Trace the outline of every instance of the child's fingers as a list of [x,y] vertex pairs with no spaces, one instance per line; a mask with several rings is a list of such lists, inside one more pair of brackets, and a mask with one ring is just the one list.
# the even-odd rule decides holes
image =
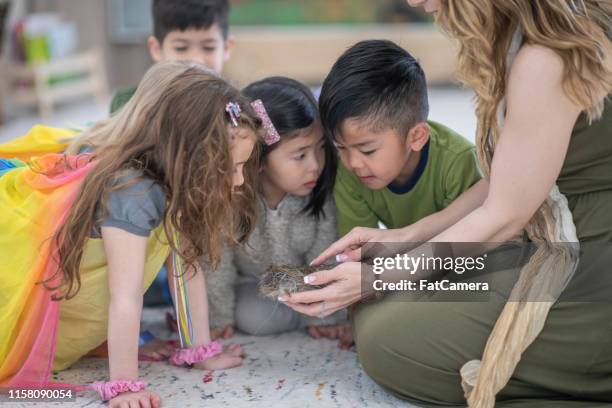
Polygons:
[[314,326],[309,326],[308,329],[308,333],[312,338],[316,339],[320,339],[321,337],[321,335],[318,327]]
[[233,356],[242,357],[246,356],[245,355],[244,349],[238,344],[232,344],[227,347],[228,352]]
[[161,406],[161,399],[157,394],[153,393],[152,393],[150,397],[151,405],[152,403],[152,408],[160,408]]
[[141,408],[151,408],[150,398],[147,394],[147,396],[142,397],[139,399],[139,403]]
[[228,358],[228,364],[223,368],[232,368],[236,367],[241,366],[243,362],[243,358],[234,356],[232,356]]

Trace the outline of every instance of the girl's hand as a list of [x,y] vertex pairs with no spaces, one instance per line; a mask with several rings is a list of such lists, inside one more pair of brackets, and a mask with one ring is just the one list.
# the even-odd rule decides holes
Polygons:
[[311,262],[311,265],[319,265],[331,258],[336,256],[337,261],[342,262],[356,262],[361,260],[361,247],[367,243],[380,242],[398,243],[411,241],[412,232],[410,228],[406,227],[402,229],[392,229],[386,230],[374,228],[356,227],[343,237],[334,243],[327,249]]
[[326,286],[320,289],[289,294],[279,297],[279,300],[283,302],[294,310],[298,312],[309,316],[323,318],[328,316],[370,295],[370,292],[364,293],[362,286],[361,271],[361,263],[357,262],[347,262],[337,266],[333,269],[316,272],[308,275],[308,284],[323,285]]
[[211,329],[211,340],[216,340],[221,338],[224,339],[228,339],[234,336],[234,330],[233,326],[229,325],[228,325],[223,328],[215,328]]
[[161,407],[161,399],[155,392],[144,390],[139,392],[125,392],[110,400],[108,404],[109,408],[157,408]]
[[206,360],[193,364],[194,368],[213,371],[233,368],[241,365],[246,355],[246,354],[240,345],[236,344],[232,344],[224,348],[224,350],[219,354],[213,357],[207,358]]

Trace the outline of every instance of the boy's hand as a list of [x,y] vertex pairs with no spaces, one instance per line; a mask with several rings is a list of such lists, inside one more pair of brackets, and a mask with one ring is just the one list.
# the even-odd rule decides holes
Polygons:
[[211,340],[223,339],[227,339],[231,338],[235,334],[233,326],[229,325],[228,325],[223,328],[215,328],[211,329]]
[[242,365],[242,363],[246,354],[240,345],[235,344],[225,347],[221,354],[206,359],[206,360],[193,364],[194,368],[205,370],[220,370],[232,368]]
[[108,404],[109,408],[157,408],[161,407],[161,399],[155,392],[144,390],[139,392],[125,392],[110,400]]

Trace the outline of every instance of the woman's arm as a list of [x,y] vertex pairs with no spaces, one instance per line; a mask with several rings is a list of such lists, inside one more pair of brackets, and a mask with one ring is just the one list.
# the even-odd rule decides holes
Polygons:
[[114,227],[101,227],[102,235],[108,266],[108,280],[110,295],[108,333],[108,342],[110,377],[112,381],[121,380],[138,380],[138,353],[139,331],[143,297],[143,280],[147,238],[133,234]]
[[526,45],[520,51],[513,65],[508,82],[506,118],[492,163],[488,195],[484,203],[468,215],[433,239],[438,242],[502,242],[515,236],[522,230],[546,198],[555,183],[565,159],[573,127],[581,109],[574,104],[562,89],[563,61],[551,50],[540,46]]
[[405,240],[413,242],[426,242],[453,225],[461,219],[483,204],[487,196],[489,184],[487,180],[482,179],[467,190],[462,194],[446,208],[442,210],[423,218],[415,223],[403,228]]
[[392,242],[396,243],[403,242],[415,243],[427,241],[448,228],[480,206],[484,201],[488,193],[488,182],[483,179],[476,183],[462,194],[446,208],[438,212],[423,218],[415,223],[400,229],[381,230],[381,229],[358,227],[353,229],[346,235],[329,246],[312,261],[312,265],[319,265],[339,254],[338,260],[342,262],[361,260],[361,248],[364,244],[374,242]]

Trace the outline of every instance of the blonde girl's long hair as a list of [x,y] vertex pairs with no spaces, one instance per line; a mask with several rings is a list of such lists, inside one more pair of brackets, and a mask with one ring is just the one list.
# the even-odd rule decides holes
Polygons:
[[[202,66],[178,62],[165,62],[153,66],[145,75],[136,92],[126,106],[111,117],[98,123],[79,137],[70,148],[70,152],[78,152],[82,146],[94,146],[92,159],[98,162],[85,178],[78,198],[68,213],[66,221],[53,237],[59,265],[57,274],[61,274],[61,285],[52,289],[61,289],[57,299],[74,297],[80,287],[80,266],[85,245],[95,225],[99,206],[104,212],[110,192],[126,186],[117,184],[117,176],[129,169],[141,170],[145,177],[153,180],[165,190],[167,201],[163,221],[166,238],[189,266],[202,258],[214,266],[218,261],[221,241],[236,242],[248,236],[255,223],[255,195],[252,188],[243,188],[238,195],[233,190],[233,175],[234,167],[231,151],[232,137],[239,137],[232,130],[225,108],[229,101],[238,103],[242,110],[239,126],[250,131],[244,137],[256,137],[261,124],[255,113],[239,91]],[[181,240],[181,248],[176,248],[172,238],[176,232]]]
[[[500,119],[503,115],[511,50],[517,33],[521,34],[523,42],[547,47],[557,53],[564,62],[562,86],[569,98],[584,111],[590,121],[597,120],[603,112],[605,99],[612,89],[612,0],[443,0],[437,20],[443,28],[459,42],[458,65],[460,78],[475,90],[477,106],[476,111],[478,122],[476,141],[479,160],[485,175],[489,176],[496,143],[500,135]],[[495,396],[508,383],[525,349],[536,339],[543,328],[548,312],[574,272],[578,261],[578,246],[576,232],[566,200],[556,186],[525,227],[526,234],[538,249],[522,269],[510,296],[513,300],[506,303],[488,339],[481,361],[475,360],[466,363],[461,369],[462,383],[469,406],[475,408],[492,408],[495,404]],[[544,302],[544,294],[556,297]],[[533,301],[535,295],[542,298]],[[572,244],[557,244],[565,241]]]

